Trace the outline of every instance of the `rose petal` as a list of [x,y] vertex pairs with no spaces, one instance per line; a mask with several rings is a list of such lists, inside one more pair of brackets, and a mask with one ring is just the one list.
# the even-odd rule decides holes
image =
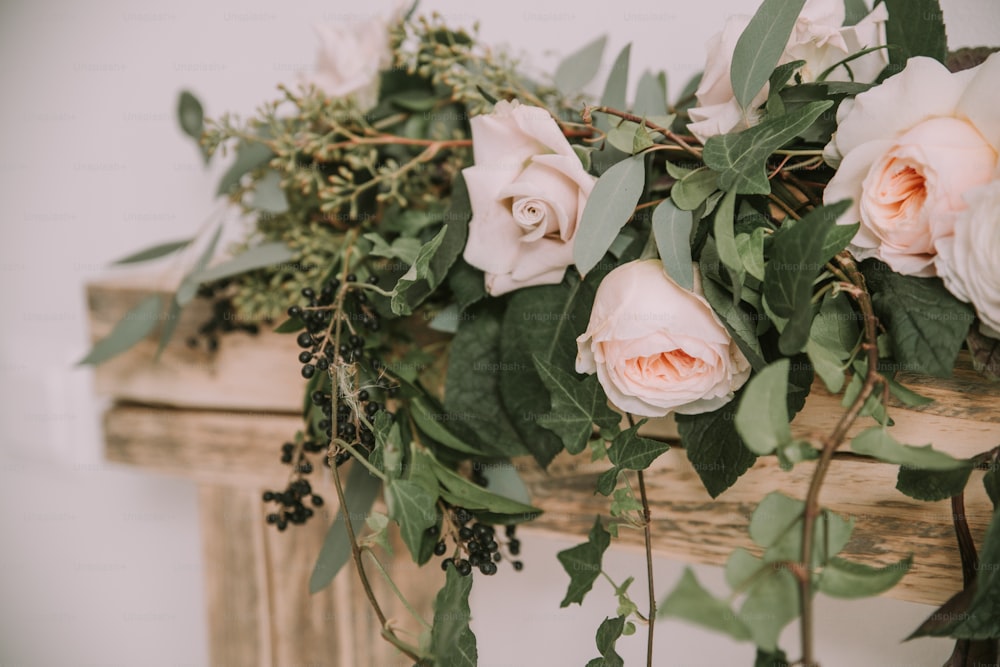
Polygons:
[[966,118],[973,124],[996,151],[1000,152],[1000,98],[997,93],[1000,89],[1000,53],[994,53],[984,63],[968,71],[974,75],[972,79],[958,103],[956,109],[956,115]]

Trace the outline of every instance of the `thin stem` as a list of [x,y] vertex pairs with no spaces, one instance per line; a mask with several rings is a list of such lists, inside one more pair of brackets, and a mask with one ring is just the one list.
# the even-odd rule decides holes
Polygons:
[[617,117],[627,121],[642,125],[655,132],[658,132],[693,156],[701,159],[703,151],[699,148],[692,147],[689,143],[669,129],[665,128],[642,117],[606,106],[601,106],[589,107],[584,108],[583,117],[585,122],[589,122],[593,112],[603,113]]
[[[648,600],[648,619],[647,652],[646,661],[647,667],[652,667],[654,636],[654,626],[656,611],[654,580],[651,541],[651,515],[645,483],[643,470],[638,470],[637,475],[642,511],[647,578]],[[634,427],[634,417],[628,412],[627,416],[630,427]]]
[[372,474],[377,477],[383,482],[387,482],[387,476],[373,465],[359,452],[352,446],[342,439],[334,439],[332,443],[346,450]]
[[362,547],[363,551],[368,555],[373,563],[382,575],[385,581],[409,613],[428,630],[433,627],[413,608],[411,604],[402,593],[397,586],[375,554],[370,548]]
[[864,347],[868,356],[868,366],[864,383],[860,392],[846,412],[842,415],[831,434],[823,441],[821,453],[806,496],[803,524],[801,569],[795,573],[799,581],[800,601],[802,611],[800,624],[803,667],[818,667],[813,655],[813,624],[811,563],[816,520],[820,514],[819,494],[835,452],[845,438],[848,431],[856,420],[868,399],[882,380],[878,372],[877,321],[863,278],[853,260],[844,252],[835,258],[854,287],[850,292],[860,307],[864,320]]

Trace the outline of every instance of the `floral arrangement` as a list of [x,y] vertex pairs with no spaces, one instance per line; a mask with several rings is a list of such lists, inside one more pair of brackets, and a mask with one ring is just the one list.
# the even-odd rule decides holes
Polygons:
[[[924,501],[961,495],[973,468],[987,468],[986,490],[998,502],[997,448],[968,460],[894,439],[888,397],[913,406],[928,400],[895,381],[900,368],[945,378],[964,345],[986,373],[1000,332],[1000,57],[988,48],[949,53],[936,1],[885,0],[870,11],[860,0],[765,0],[753,17],[731,17],[710,42],[704,73],[669,104],[664,76],[645,73],[632,100],[626,94],[628,50],[621,53],[598,101],[581,92],[599,71],[603,39],[571,55],[544,81],[526,77],[516,62],[439,19],[406,13],[353,26],[323,27],[316,69],[245,120],[227,114],[206,123],[200,103],[187,92],[179,100],[180,123],[208,158],[233,156],[218,191],[255,221],[226,261],[213,263],[222,228],[210,225],[197,238],[160,245],[124,259],[132,263],[201,247],[169,305],[152,295],[135,312],[171,311],[159,335],[166,346],[179,310],[197,297],[214,300],[217,318],[202,328],[212,350],[234,322],[268,322],[297,340],[304,393],[303,428],[280,451],[293,473],[287,487],[263,494],[277,531],[305,522],[323,502],[307,480],[315,466],[330,469],[341,507],[310,583],[321,590],[351,557],[366,582],[365,554],[377,561],[385,531],[398,529],[415,562],[447,570],[431,628],[415,642],[384,624],[383,636],[418,665],[476,665],[476,639],[469,621],[468,595],[475,578],[522,567],[515,527],[538,516],[510,460],[529,455],[544,467],[563,451],[608,463],[594,490],[610,499],[609,515],[596,520],[587,541],[558,555],[570,579],[563,606],[581,602],[600,573],[603,553],[621,528],[644,531],[648,558],[651,526],[643,473],[659,456],[688,456],[712,497],[723,493],[761,456],[776,456],[784,468],[817,461],[805,499],[774,492],[761,498],[748,530],[760,553],[736,549],[725,568],[733,596],[716,599],[688,571],[671,591],[656,591],[649,569],[647,610],[619,586],[617,611],[597,628],[594,665],[621,665],[615,642],[644,625],[651,665],[655,617],[677,617],[757,645],[757,665],[814,665],[812,601],[816,593],[849,598],[880,594],[904,577],[911,559],[883,568],[839,558],[854,522],[822,508],[819,493],[836,450],[843,448],[901,466],[898,490]],[[1000,633],[1000,522],[995,517],[979,553],[979,578],[914,633],[959,639],[951,664],[995,664]],[[844,403],[834,430],[810,440],[793,438],[789,425],[817,378]],[[98,364],[150,334],[159,318],[126,316],[84,361]],[[645,419],[672,415],[678,423],[684,453],[641,434]],[[800,657],[791,661],[776,643],[783,627],[800,618]],[[861,417],[873,424],[848,442],[847,431]],[[370,510],[380,489],[388,514]]]

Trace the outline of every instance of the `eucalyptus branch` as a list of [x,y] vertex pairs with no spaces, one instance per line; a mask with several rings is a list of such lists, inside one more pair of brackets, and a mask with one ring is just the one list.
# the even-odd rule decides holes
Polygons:
[[650,130],[661,134],[691,155],[699,159],[702,159],[702,149],[691,145],[684,139],[669,129],[665,128],[642,117],[606,106],[586,106],[582,115],[585,123],[590,124],[594,112],[604,113],[644,126]]
[[821,453],[808,489],[803,517],[802,556],[799,570],[793,570],[799,583],[801,614],[802,667],[818,667],[813,655],[812,573],[811,568],[813,539],[816,519],[820,516],[819,494],[836,450],[843,442],[849,430],[859,416],[868,399],[882,380],[878,371],[877,320],[864,280],[853,260],[846,252],[842,252],[835,259],[851,282],[847,289],[861,309],[864,321],[864,340],[862,347],[867,351],[868,361],[865,379],[861,390],[850,406],[844,413],[829,436],[823,440]]

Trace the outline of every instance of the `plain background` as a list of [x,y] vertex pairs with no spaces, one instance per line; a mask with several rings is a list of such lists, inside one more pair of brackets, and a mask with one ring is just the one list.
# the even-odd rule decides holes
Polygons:
[[[313,23],[357,19],[387,8],[387,0],[348,3],[332,0],[194,2],[9,0],[0,4],[0,206],[3,210],[0,261],[0,505],[0,667],[74,666],[191,667],[207,665],[203,580],[194,486],[186,481],[143,474],[100,462],[99,414],[104,403],[91,392],[89,371],[72,368],[87,349],[84,280],[105,270],[107,262],[142,246],[191,234],[214,209],[213,192],[218,170],[206,175],[193,145],[177,129],[173,113],[177,92],[186,87],[199,94],[211,116],[228,110],[246,114],[314,60]],[[642,1],[598,3],[594,10],[577,1],[506,0],[475,5],[461,0],[425,0],[423,11],[438,10],[456,24],[482,23],[481,35],[490,44],[506,43],[529,59],[533,71],[552,70],[556,57],[608,32],[610,54],[634,40],[632,84],[643,67],[668,69],[673,93],[704,63],[704,43],[730,13],[753,13],[755,0]],[[538,537],[525,540],[523,574],[477,579],[473,611],[483,665],[579,665],[594,657],[593,630],[615,607],[610,588],[600,581],[582,608],[557,609],[567,581],[553,555],[570,543]],[[850,604],[821,599],[818,605],[819,651],[826,665],[939,666],[951,650],[946,641],[926,640],[898,644],[931,608],[881,599]],[[658,623],[658,664],[685,666],[752,663],[751,649],[678,623]],[[991,0],[942,0],[952,46],[1000,42],[1000,6]],[[632,573],[641,581],[642,561],[637,553],[615,551],[605,563],[620,580]],[[681,565],[661,559],[655,563],[659,595],[664,596],[680,576]],[[643,654],[644,633],[619,643],[630,665]],[[704,567],[698,576],[714,585],[722,584],[719,570]],[[798,649],[793,626],[782,642],[794,657]]]

